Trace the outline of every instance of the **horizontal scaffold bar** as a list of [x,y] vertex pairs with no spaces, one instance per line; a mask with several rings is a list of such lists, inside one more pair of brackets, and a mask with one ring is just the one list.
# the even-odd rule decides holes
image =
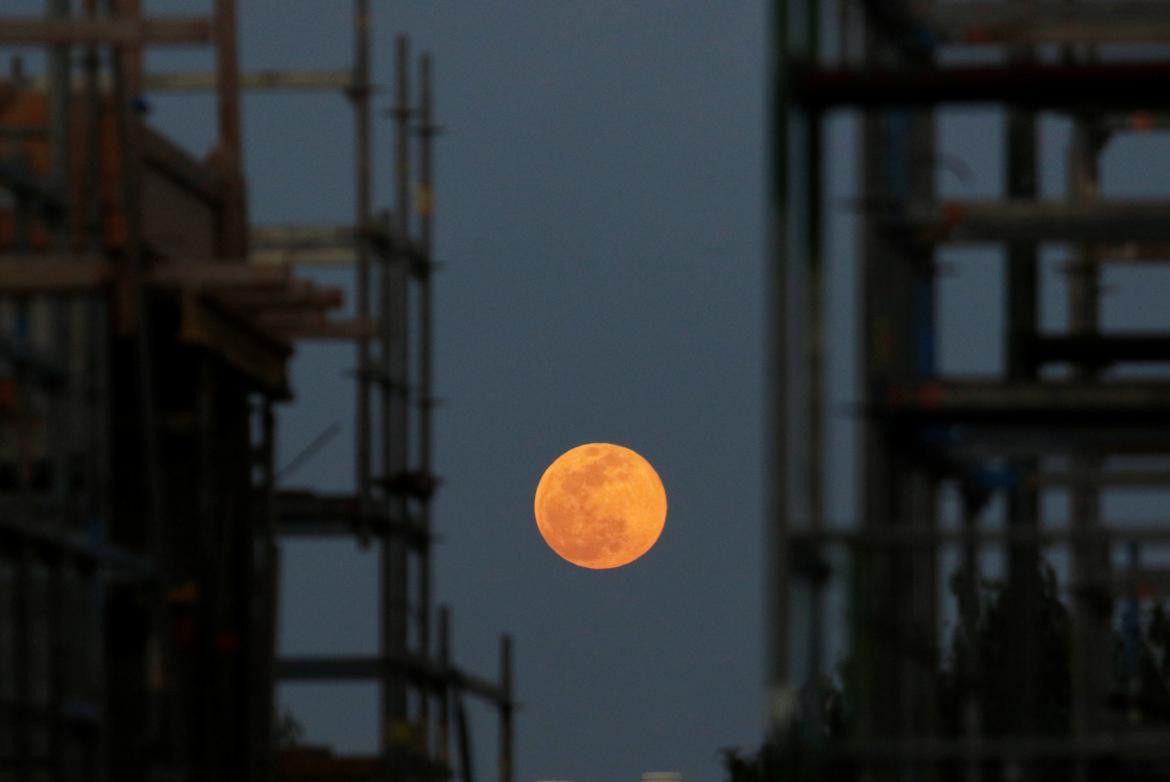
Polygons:
[[328,657],[306,657],[284,658],[277,660],[275,670],[277,678],[284,681],[339,681],[372,680],[381,678],[388,672],[400,673],[422,685],[435,688],[446,686],[454,687],[488,700],[507,705],[511,703],[506,690],[482,678],[465,673],[454,667],[447,667],[418,656],[407,654],[385,658],[374,656]]
[[1116,2],[1090,2],[1062,3],[1056,2],[1022,3],[994,0],[990,2],[929,4],[920,16],[923,25],[948,42],[982,45],[1102,44],[1151,43],[1170,42],[1170,19],[1165,2],[1150,2],[1146,0],[1120,0]]
[[1072,737],[1040,736],[951,738],[926,736],[906,738],[893,737],[863,741],[828,743],[827,748],[846,754],[893,762],[922,761],[974,758],[991,759],[1016,758],[1121,757],[1170,758],[1170,732],[1154,730],[1135,731]]
[[[240,73],[238,83],[240,88],[246,90],[265,91],[282,90],[295,92],[310,91],[342,92],[362,89],[355,83],[352,70],[333,70],[264,70]],[[188,92],[211,91],[217,88],[215,72],[210,71],[195,71],[183,73],[148,73],[142,77],[142,89],[146,92]],[[42,74],[17,83],[16,86],[42,92],[47,89],[48,81]],[[98,90],[107,91],[112,87],[108,75],[102,74],[98,82]],[[71,86],[76,92],[86,89],[84,82],[76,81]],[[367,84],[364,88],[371,92],[380,91],[379,85]]]
[[1085,381],[1043,381],[942,380],[891,384],[874,392],[871,398],[871,410],[878,414],[929,418],[978,419],[999,419],[1022,418],[1032,422],[1050,419],[1073,419],[1070,423],[1092,424],[1115,419],[1124,420],[1132,417],[1147,425],[1170,421],[1170,382],[1140,381],[1089,382]]
[[1115,245],[1137,242],[1170,243],[1170,202],[1109,200],[1080,202],[1006,201],[950,201],[935,205],[911,207],[902,213],[873,215],[877,224],[887,231],[914,241],[930,243],[997,242],[1019,241],[1076,243],[1087,242]]
[[[2,255],[0,259],[0,294],[68,294],[106,286],[116,281],[118,268],[112,261],[91,256]],[[284,266],[256,266],[242,261],[202,259],[188,261],[159,263],[147,272],[150,283],[162,287],[193,289],[210,288],[278,288],[289,284],[289,270]]]
[[94,44],[105,45],[130,44],[203,44],[212,40],[212,21],[206,17],[171,17],[132,19],[110,18],[92,18],[52,19],[40,17],[5,17],[0,20],[0,45]]
[[277,493],[275,500],[275,513],[278,533],[284,536],[330,536],[353,535],[363,533],[365,524],[373,534],[401,535],[413,545],[424,545],[432,539],[432,533],[412,518],[402,519],[386,512],[381,504],[372,499],[364,512],[362,497],[350,494],[326,494],[308,491],[287,490]]
[[1170,105],[1170,91],[1162,88],[1170,79],[1170,61],[1146,62],[1106,62],[1070,65],[1015,63],[1008,65],[930,67],[924,66],[825,68],[795,63],[787,75],[791,98],[811,108],[851,107],[868,108],[903,106],[925,106],[948,103],[1005,103],[1036,108],[1156,109]]
[[1080,542],[1096,544],[1140,542],[1150,544],[1170,545],[1170,518],[1162,522],[1115,522],[1088,530],[1079,530],[1066,523],[1059,526],[1048,522],[1036,527],[1000,527],[978,526],[972,530],[892,524],[861,529],[825,528],[819,530],[793,529],[788,532],[789,539],[824,545],[870,547],[892,547],[897,546],[930,547],[942,545],[958,545],[971,542],[981,545],[996,545],[1009,543],[1032,544],[1049,546],[1072,545]]

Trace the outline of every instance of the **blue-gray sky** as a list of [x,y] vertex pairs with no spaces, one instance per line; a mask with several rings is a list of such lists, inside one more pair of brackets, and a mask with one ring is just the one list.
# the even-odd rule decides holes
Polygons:
[[[393,34],[402,30],[435,55],[437,117],[447,130],[437,149],[437,254],[445,264],[436,291],[438,413],[436,459],[445,481],[435,507],[437,596],[453,605],[455,652],[462,665],[495,675],[499,631],[515,635],[519,698],[517,779],[620,780],[654,769],[681,770],[692,780],[717,778],[719,747],[758,741],[761,717],[760,569],[763,259],[763,7],[760,3],[642,2],[374,2],[377,77],[388,81]],[[670,513],[661,542],[637,564],[618,571],[588,572],[567,564],[545,548],[532,519],[532,494],[544,466],[573,445],[599,439],[636,448],[658,468],[669,494]],[[252,219],[258,222],[348,222],[352,213],[352,123],[341,97],[279,95],[248,96],[243,114]],[[286,545],[280,638],[286,653],[371,652],[376,638],[374,561],[351,543]],[[347,431],[289,482],[340,491],[352,486],[352,350],[325,344],[301,350],[293,369],[298,399],[281,414],[282,455],[291,455],[334,419]],[[241,2],[243,67],[346,67],[351,33],[348,2]],[[279,692],[307,726],[307,738],[355,751],[374,747],[376,698],[372,688],[297,686]],[[214,104],[210,98],[159,97],[155,122],[201,152],[210,144]],[[474,710],[480,775],[492,773],[495,723],[487,709]],[[390,198],[390,125],[381,119],[376,126],[378,203]],[[204,54],[154,57],[160,69],[208,62]]]
[[[494,673],[498,631],[515,634],[521,711],[518,724],[518,779],[618,780],[652,769],[678,769],[694,780],[716,777],[718,747],[756,741],[760,732],[759,582],[762,258],[762,10],[757,4],[480,2],[379,5],[377,68],[385,74],[392,32],[403,30],[435,53],[437,115],[448,130],[438,148],[437,251],[446,266],[437,281],[437,386],[446,402],[437,415],[437,461],[446,482],[437,503],[437,595],[453,605],[456,653],[463,664]],[[544,466],[569,447],[596,439],[629,445],[655,463],[667,486],[671,509],[663,539],[643,560],[618,572],[584,572],[555,557],[538,537],[532,517],[532,492]],[[349,124],[336,99],[319,99],[322,115],[277,113],[279,97],[250,101],[247,114],[254,216],[259,220],[312,219],[319,209],[342,220],[349,214]],[[344,543],[330,552],[289,546],[282,637],[286,650],[373,648],[373,568]],[[303,401],[283,418],[289,448],[336,415],[348,424],[349,388],[338,375],[353,359],[332,348],[305,354],[296,367]],[[303,710],[310,736],[356,748],[372,744],[373,697],[331,697],[316,689],[283,697]],[[302,40],[319,38],[322,64],[345,57],[349,17],[308,22],[323,6],[300,3],[275,18],[295,23]],[[244,32],[245,62],[257,66],[298,59],[304,49],[290,36]],[[323,485],[346,485],[349,450],[341,440],[315,466]],[[478,708],[475,728],[481,764],[490,763],[495,727],[488,710]],[[381,155],[380,180],[387,185],[389,155]]]
[[[455,656],[468,668],[494,675],[499,631],[515,635],[519,697],[517,779],[622,780],[651,769],[681,770],[691,780],[718,779],[717,748],[758,742],[762,720],[761,565],[765,4],[760,2],[441,0],[429,3],[375,2],[375,74],[388,82],[393,34],[404,31],[435,55],[437,116],[447,130],[437,150],[437,327],[437,463],[445,482],[436,504],[438,598],[453,605]],[[575,569],[546,549],[532,521],[531,497],[543,468],[562,451],[591,439],[635,447],[655,465],[665,481],[671,510],[660,545],[629,568],[602,573]],[[352,120],[339,96],[271,94],[247,97],[243,114],[251,215],[256,222],[344,222],[352,219]],[[853,513],[856,428],[847,410],[856,400],[856,219],[846,206],[857,193],[855,118],[839,113],[827,123],[830,449],[829,515],[845,523]],[[348,542],[285,545],[281,648],[286,653],[372,653],[377,637],[375,559]],[[281,413],[281,454],[287,459],[334,420],[345,432],[289,483],[338,492],[352,488],[352,349],[329,344],[303,347],[293,365],[297,400]],[[991,249],[946,250],[948,272],[939,285],[940,367],[949,373],[990,373],[1000,369],[999,256]],[[350,4],[315,0],[241,1],[243,67],[347,67],[351,32]],[[951,197],[994,197],[1002,193],[1001,113],[965,108],[941,115],[940,151],[965,163],[966,177],[940,168],[939,192]],[[307,725],[307,740],[367,752],[375,743],[376,697],[373,687],[282,687],[279,698]],[[1104,157],[1104,194],[1151,197],[1170,177],[1164,138],[1128,137],[1115,142]],[[1105,324],[1111,328],[1165,326],[1163,270],[1117,269],[1106,272]],[[154,123],[198,153],[206,152],[215,131],[213,98],[159,96]],[[1045,117],[1042,192],[1061,198],[1068,124]],[[1065,320],[1059,248],[1047,248],[1044,327],[1056,330]],[[390,205],[390,126],[380,119],[375,129],[378,204]],[[496,726],[486,709],[474,709],[479,772],[490,777]],[[157,69],[208,68],[207,53],[151,56]],[[150,11],[191,12],[181,0],[146,0]],[[1148,498],[1117,498],[1118,507],[1149,512]],[[844,604],[834,598],[829,621],[844,626]],[[346,286],[346,274],[326,271],[319,278]],[[31,13],[40,0],[18,0]]]

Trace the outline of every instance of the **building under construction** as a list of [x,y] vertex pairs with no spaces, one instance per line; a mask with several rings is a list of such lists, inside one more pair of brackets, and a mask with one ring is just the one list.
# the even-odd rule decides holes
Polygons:
[[[1108,266],[1141,264],[1149,281],[1170,258],[1170,201],[1110,199],[1103,194],[1104,152],[1165,129],[1170,62],[1156,45],[1170,42],[1170,5],[1157,2],[953,2],[776,0],[772,3],[771,394],[769,676],[774,741],[804,741],[829,750],[840,779],[1166,779],[1170,773],[1170,727],[1158,687],[1143,695],[1144,666],[1160,664],[1150,651],[1159,602],[1170,596],[1170,571],[1163,569],[1170,540],[1165,493],[1170,485],[1170,320],[1156,312],[1164,331],[1122,332],[1103,328],[1102,279]],[[978,245],[1003,270],[996,290],[982,293],[1002,315],[1002,361],[996,376],[962,377],[941,370],[956,364],[939,331],[940,254],[956,244]],[[1003,160],[1001,198],[971,201],[939,198],[940,122],[948,110],[987,107],[1003,131],[979,139]],[[857,517],[826,519],[826,491],[836,484],[827,459],[828,349],[857,339]],[[829,208],[857,210],[857,333],[834,338],[826,315],[826,229]],[[844,114],[857,132],[857,189],[846,207],[827,193],[826,123]],[[1140,489],[1163,522],[1114,517],[1111,497]],[[1062,286],[1067,327],[1046,326],[1039,311],[1046,284]],[[1041,196],[1039,160],[1063,160],[1064,195]],[[1053,156],[1054,136],[1038,130],[1041,114],[1066,122],[1070,133]],[[828,601],[846,606],[826,617]]]
[[[430,502],[436,487],[431,454],[432,106],[430,58],[412,59],[405,39],[397,40],[394,71],[376,88],[368,2],[353,2],[353,62],[334,71],[238,72],[235,0],[208,0],[204,16],[154,17],[142,13],[138,0],[46,0],[40,17],[0,15],[0,51],[12,54],[10,72],[0,75],[0,780],[414,780],[471,778],[472,760],[463,697],[485,698],[499,714],[499,780],[512,780],[512,679],[509,640],[502,638],[499,678],[474,676],[451,660],[447,610],[432,601]],[[241,156],[240,94],[261,89],[287,92],[332,91],[353,112],[354,144],[355,212],[352,225],[251,225]],[[286,536],[348,536],[379,551],[379,650],[366,657],[280,657],[274,641],[280,542]],[[293,398],[287,368],[298,340],[333,340],[358,355],[352,379],[338,379],[338,393],[356,393],[356,476],[345,495],[276,488],[274,407]],[[379,753],[345,758],[323,748],[277,744],[273,688],[281,681],[368,681],[380,687]],[[212,154],[198,157],[150,127],[143,117],[144,97],[160,91],[214,92],[218,133]],[[371,131],[374,95],[389,96],[394,133],[394,210],[380,210],[372,201]],[[215,67],[208,73],[150,73],[142,67],[145,49],[176,45],[212,47]],[[355,318],[337,318],[343,292],[298,276],[298,268],[326,264],[352,270]],[[25,51],[33,54],[43,68],[22,66]]]

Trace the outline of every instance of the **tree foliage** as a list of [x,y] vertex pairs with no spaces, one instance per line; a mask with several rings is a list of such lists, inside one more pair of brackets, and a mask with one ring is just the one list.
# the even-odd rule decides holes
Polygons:
[[[952,589],[960,601],[975,599],[973,632],[964,633],[961,624],[951,635],[935,675],[939,736],[961,737],[966,694],[977,689],[984,734],[991,736],[1019,734],[1019,655],[1012,651],[1021,639],[1019,596],[1010,585],[983,582],[973,591],[961,570],[952,578]],[[806,688],[801,718],[782,736],[773,736],[755,753],[729,747],[721,750],[727,782],[802,782],[806,780],[859,780],[859,771],[846,753],[834,751],[834,744],[851,739],[860,690],[859,672],[853,660],[842,661],[836,675]],[[1154,603],[1145,610],[1142,621],[1114,633],[1116,679],[1110,701],[1118,720],[1148,728],[1170,725],[1170,611],[1165,603]],[[1035,697],[1034,731],[1042,735],[1067,736],[1070,723],[1072,628],[1071,614],[1059,595],[1057,579],[1051,567],[1043,566],[1028,588],[1036,591],[1028,627],[1039,663],[1031,674]],[[1105,760],[1093,766],[1093,778],[1117,778],[1137,780],[1170,780],[1170,769],[1149,766],[1117,775],[1118,766]],[[1071,777],[1067,762],[1051,760],[1032,767],[1029,778],[1064,782]],[[982,771],[983,782],[996,782],[1003,778],[1002,764],[989,763]],[[960,778],[960,768],[943,767],[942,778]]]

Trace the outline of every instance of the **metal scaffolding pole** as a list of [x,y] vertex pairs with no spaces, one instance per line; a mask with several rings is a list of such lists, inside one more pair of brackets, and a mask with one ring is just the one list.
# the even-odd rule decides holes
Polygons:
[[247,207],[242,169],[242,156],[239,99],[239,72],[237,44],[236,0],[215,0],[214,35],[216,61],[215,76],[217,100],[218,137],[215,155],[224,181],[222,205],[220,211],[220,233],[217,253],[224,258],[243,258],[247,252]]
[[[126,250],[130,294],[128,327],[133,331],[134,357],[141,459],[146,499],[143,515],[147,556],[158,569],[166,569],[170,561],[168,546],[168,509],[159,441],[157,397],[150,297],[147,287],[145,250],[142,237],[141,150],[138,140],[139,123],[132,113],[131,94],[127,83],[129,68],[126,51],[119,44],[112,51],[113,113],[121,167],[119,172],[122,202],[126,223]],[[158,742],[166,747],[164,727],[174,706],[171,693],[162,688],[165,672],[155,686],[147,688],[145,724],[136,727],[142,732],[134,739]],[[168,637],[165,633],[165,610],[161,590],[154,590],[147,599],[147,623],[144,658],[154,657],[160,667],[168,665]],[[146,774],[158,769],[152,763]]]
[[[1070,728],[1073,738],[1084,740],[1106,726],[1101,719],[1108,690],[1110,616],[1112,605],[1110,599],[1090,589],[1075,594],[1072,605],[1073,631],[1071,678]],[[1070,489],[1071,526],[1085,537],[1072,550],[1072,581],[1083,582],[1091,578],[1108,578],[1110,563],[1108,554],[1089,541],[1100,531],[1100,489],[1098,483],[1088,482]],[[1095,248],[1083,244],[1069,271],[1069,330],[1073,335],[1096,334],[1100,327],[1098,264],[1094,260]],[[1092,119],[1082,118],[1075,124],[1073,142],[1070,146],[1070,201],[1091,206],[1096,203],[1099,190],[1098,161],[1102,137]],[[1098,472],[1101,466],[1101,457],[1084,453],[1073,453],[1070,468],[1077,471]],[[1078,758],[1073,765],[1075,782],[1085,782],[1091,777],[1086,758]],[[1079,367],[1076,373],[1079,378],[1092,381],[1096,373],[1093,368]]]
[[923,65],[876,65],[865,68],[818,68],[807,65],[797,67],[792,75],[793,97],[811,108],[917,106],[970,103],[1007,104],[1042,109],[1154,110],[1166,107],[1170,100],[1170,94],[1158,88],[1170,78],[1170,62],[1160,60],[1148,62],[1109,62],[1086,64],[1063,64],[959,65],[934,67]]
[[[371,224],[371,159],[370,152],[371,130],[370,118],[369,15],[368,0],[354,0],[354,38],[355,60],[351,78],[350,96],[355,112],[356,149],[355,156],[356,207],[355,228],[357,317],[362,321],[370,318],[370,260],[368,232]],[[358,353],[356,414],[354,430],[357,450],[357,488],[362,507],[363,527],[367,526],[370,512],[371,448],[370,385],[371,371],[369,338],[361,337],[357,344]]]
[[512,676],[512,642],[510,636],[504,634],[501,638],[500,653],[500,686],[502,698],[499,704],[500,718],[499,777],[499,782],[514,782],[513,741],[513,712],[514,708]]
[[[827,66],[794,28],[826,17],[819,4],[774,2],[772,260],[770,469],[773,506],[769,508],[769,695],[775,696],[778,669],[789,675],[787,641],[792,577],[813,578],[817,568],[793,566],[792,555],[815,564],[824,545],[840,545],[853,556],[855,585],[851,642],[857,719],[841,749],[859,761],[866,779],[922,778],[966,768],[969,779],[984,778],[994,767],[1011,778],[1035,776],[1053,758],[1087,779],[1091,761],[1112,751],[1123,764],[1150,750],[1108,718],[1110,611],[1119,597],[1163,589],[1170,577],[1147,567],[1112,574],[1109,557],[1124,542],[1167,545],[1170,527],[1103,518],[1101,491],[1112,486],[1159,486],[1167,479],[1160,467],[1131,468],[1105,462],[1111,456],[1167,457],[1170,434],[1170,386],[1158,378],[1102,375],[1123,362],[1170,362],[1170,337],[1158,332],[1100,333],[1099,281],[1103,262],[1170,261],[1167,202],[1101,199],[1096,169],[1104,142],[1119,131],[1158,129],[1170,62],[1063,58],[1058,64],[1035,53],[1045,43],[1088,45],[1170,39],[1164,7],[1149,2],[970,4],[861,3],[868,40],[864,66],[849,63],[845,44],[838,63]],[[862,109],[862,194],[866,230],[862,244],[863,520],[853,529],[820,529],[818,507],[820,382],[817,246],[820,195],[814,175],[825,153],[799,119],[839,107]],[[966,242],[1001,244],[1004,258],[1004,368],[998,378],[974,380],[944,375],[935,363],[935,247]],[[921,109],[983,102],[1007,108],[1005,200],[940,202],[934,194],[933,119]],[[1039,635],[1042,554],[1054,547],[1071,554],[1073,575],[1065,582],[1073,622],[1070,735],[1045,738],[1052,719]],[[968,670],[946,670],[937,619],[939,564],[959,554],[965,571],[960,617],[969,651],[1002,619],[1012,639],[1001,669],[970,660]],[[1039,201],[1037,110],[1070,112],[1075,123],[1070,199]],[[1042,243],[1072,245],[1069,334],[1041,333],[1038,249]],[[797,429],[811,524],[805,529],[788,528],[787,517],[805,496],[792,490],[789,440],[793,398],[809,421]],[[994,618],[981,606],[978,556],[995,548],[1006,557],[1008,579]],[[946,55],[952,43],[1009,45],[1006,61],[956,66]],[[937,527],[939,481],[956,482],[962,495],[961,529]],[[942,675],[967,694],[956,715],[931,713]],[[1070,490],[1069,519],[1040,519],[1041,502],[1053,488]],[[1006,499],[1004,527],[985,528],[975,522],[993,497]],[[1011,691],[1011,709],[973,688],[991,684]],[[1072,365],[1072,376],[1043,372],[1054,364]],[[802,355],[805,371],[793,372],[792,349]],[[796,274],[788,259],[809,263]],[[817,628],[815,600],[807,627]]]
[[[1038,730],[1039,703],[1036,684],[1041,663],[1035,630],[1040,620],[1037,602],[1040,591],[1040,559],[1038,547],[1028,542],[1015,542],[1007,547],[1008,581],[1011,592],[1011,630],[1019,640],[1018,648],[1012,651],[1012,681],[1019,698],[1019,706],[1012,715],[1013,724],[1006,727],[1029,736]],[[1038,375],[1030,346],[1039,330],[1039,264],[1036,244],[1025,239],[1008,243],[1005,249],[1006,300],[1005,373],[1009,381],[1034,381]],[[1006,195],[1009,200],[1030,201],[1038,196],[1036,151],[1037,135],[1035,115],[1027,110],[1008,110],[1006,133]],[[1014,529],[1034,530],[1040,521],[1040,497],[1034,485],[1022,482],[1007,493],[1007,524]],[[1023,474],[1033,474],[1037,468],[1036,459],[1023,459],[1013,463],[1013,468]],[[1032,62],[1032,49],[1022,47],[1013,53],[1013,62]],[[1029,776],[1023,767],[1012,772]]]
[[56,19],[8,17],[0,19],[0,45],[31,46],[62,44],[91,44],[115,46],[150,44],[205,44],[212,40],[212,22],[204,17],[176,16],[157,18],[84,18]]
[[[61,209],[51,225],[53,250],[67,253],[72,220],[70,200],[66,197],[70,176],[71,88],[70,47],[66,42],[49,47],[49,111],[50,181],[54,190],[63,195]],[[57,779],[64,778],[65,736],[63,718],[67,669],[66,650],[64,570],[70,565],[64,557],[57,557],[48,563],[48,639],[46,724],[51,773]],[[72,500],[67,482],[72,446],[81,417],[75,407],[81,401],[79,385],[74,377],[67,384],[56,415],[48,422],[49,452],[54,496],[64,504]],[[52,307],[52,359],[57,366],[69,369],[71,362],[71,319],[74,309],[72,302],[53,302]],[[70,18],[69,0],[50,0],[48,10],[50,19],[65,20]]]
[[928,207],[911,206],[898,213],[876,215],[891,238],[923,243],[998,242],[1022,244],[1041,242],[1113,243],[1170,241],[1170,226],[1165,219],[1170,204],[1148,200],[1133,201],[1119,200],[1085,202],[1071,201],[1046,202],[1029,200],[1002,201],[952,201]]
[[1111,43],[1124,44],[1170,42],[1170,24],[1165,3],[1145,0],[1123,0],[1108,3],[1090,2],[1065,3],[1045,2],[1022,3],[995,0],[978,3],[939,3],[928,6],[922,23],[940,38],[953,43],[992,45],[1094,44]]
[[766,608],[766,682],[768,703],[767,728],[771,735],[779,737],[787,733],[795,714],[795,697],[789,660],[790,626],[789,474],[788,439],[790,428],[788,383],[789,295],[788,211],[789,207],[789,87],[791,59],[788,50],[789,5],[787,0],[773,0],[771,7],[771,37],[770,66],[772,105],[770,133],[772,141],[769,165],[769,210],[767,222],[769,247],[769,287],[773,305],[769,310],[767,367],[770,402],[767,412],[767,457],[771,474],[765,524],[765,544],[768,561]]
[[[822,216],[821,208],[823,185],[822,154],[822,115],[817,112],[803,112],[803,198],[807,205],[804,215],[803,237],[805,273],[805,319],[807,331],[804,340],[804,359],[806,364],[804,478],[809,529],[815,532],[824,525],[824,483],[825,395],[826,391],[824,361],[826,323],[824,316],[825,297]],[[824,599],[822,579],[812,578],[807,585],[809,620],[806,701],[820,698],[823,657],[824,628],[823,623]],[[814,3],[805,12],[802,51],[796,53],[805,61],[818,62],[820,55],[820,26]],[[808,728],[814,736],[820,733],[819,715],[814,715]]]
[[[452,695],[449,676],[443,678],[438,690],[437,739],[436,758],[440,766],[446,768],[450,766],[451,721],[450,710]],[[450,612],[448,605],[440,605],[438,609],[438,664],[445,673],[451,671]]]
[[[410,509],[406,488],[409,429],[408,385],[409,379],[407,268],[406,257],[387,256],[382,277],[382,353],[388,381],[384,387],[382,399],[383,455],[383,479],[391,515],[406,519]],[[407,556],[400,540],[388,535],[382,542],[381,578],[382,582],[382,654],[388,658],[405,654],[407,631]],[[396,45],[395,164],[395,233],[400,243],[405,243],[410,232],[409,211],[409,52],[406,38],[399,35]],[[401,676],[388,666],[382,680],[382,746],[386,759],[386,774],[389,781],[401,773],[405,749],[410,743],[406,690]]]
[[[397,45],[396,216],[382,220],[372,214],[369,0],[354,2],[355,62],[349,71],[265,71],[239,77],[234,0],[215,0],[213,18],[142,19],[139,0],[107,0],[114,16],[98,16],[98,0],[84,0],[84,17],[0,20],[0,42],[54,46],[47,76],[16,80],[0,91],[35,106],[41,90],[48,118],[0,129],[23,159],[0,161],[0,186],[14,193],[13,236],[0,250],[0,308],[35,299],[16,336],[0,335],[0,370],[14,364],[20,403],[48,401],[11,424],[20,446],[14,469],[0,449],[0,478],[13,468],[16,491],[0,485],[0,576],[19,552],[17,619],[12,625],[19,672],[48,665],[45,686],[17,677],[19,706],[27,720],[1,729],[0,742],[12,739],[14,768],[73,780],[83,743],[85,778],[242,774],[257,780],[281,776],[286,753],[273,746],[271,715],[274,680],[367,680],[381,685],[381,758],[357,758],[388,778],[448,776],[451,698],[483,697],[499,711],[499,778],[513,778],[514,702],[511,640],[503,639],[498,683],[464,672],[452,664],[447,611],[440,612],[437,658],[431,656],[430,498],[434,489],[432,438],[433,117],[430,56],[420,62],[420,123],[412,128],[405,38]],[[238,91],[243,88],[345,89],[355,105],[355,225],[246,226]],[[381,538],[381,649],[369,658],[274,659],[279,535],[354,535]],[[276,490],[274,402],[288,398],[289,338],[348,338],[359,347],[358,492],[342,495]],[[143,123],[136,114],[143,89],[216,89],[218,141],[208,162],[199,162]],[[210,215],[190,235],[213,248],[185,258],[156,230],[172,196],[159,195],[159,180],[190,187],[194,207]],[[189,42],[216,45],[214,73],[147,75],[139,64],[147,44]],[[288,266],[305,262],[354,264],[360,317],[352,321],[326,320],[326,311],[342,304],[341,290],[293,277]],[[98,690],[81,702],[68,690],[74,644],[86,644]],[[411,242],[410,135],[419,137],[418,243]],[[69,85],[69,46],[86,46],[83,88]],[[85,581],[86,631],[75,631],[73,592]],[[370,409],[370,383],[383,385],[381,421]],[[98,46],[113,46],[110,75],[99,73]],[[71,313],[58,331],[69,340],[52,346],[53,313]],[[372,476],[374,429],[382,432],[378,478]],[[43,414],[53,435],[36,439],[31,424]],[[29,619],[38,601],[47,601],[47,619]],[[48,0],[51,11],[63,17],[68,0]],[[431,737],[432,701],[438,703],[437,736]],[[368,349],[371,338],[380,342],[380,366]],[[92,738],[74,735],[73,724],[84,723]],[[408,581],[408,565],[418,565],[418,582]]]
[[[425,52],[420,59],[419,110],[419,179],[417,201],[419,220],[419,260],[416,266],[419,289],[419,326],[418,345],[419,361],[418,402],[419,424],[419,460],[417,471],[420,481],[432,486],[432,413],[434,405],[432,352],[433,348],[432,258],[433,248],[433,198],[432,145],[437,128],[434,124],[431,87],[431,56]],[[430,620],[432,581],[430,552],[425,547],[419,558],[418,583],[418,648],[423,657],[430,654]],[[423,692],[419,705],[419,722],[422,746],[429,748],[430,694]],[[425,488],[419,499],[419,523],[428,533],[431,528],[431,506],[429,493]]]

